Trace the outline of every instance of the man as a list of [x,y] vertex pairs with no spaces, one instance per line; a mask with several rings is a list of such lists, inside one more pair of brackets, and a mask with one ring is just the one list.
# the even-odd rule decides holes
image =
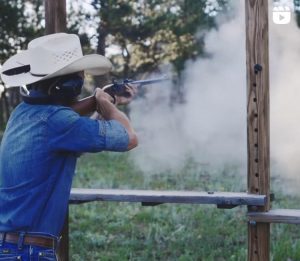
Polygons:
[[[137,146],[137,137],[127,117],[112,102],[129,103],[135,92],[131,87],[127,87],[130,98],[112,97],[100,89],[96,88],[92,104],[74,104],[74,100],[81,90],[83,83],[83,72],[99,75],[109,72],[111,68],[111,64],[105,57],[95,54],[83,56],[78,36],[69,34],[60,33],[37,38],[29,43],[28,49],[8,59],[3,65],[1,75],[3,82],[9,86],[22,86],[22,93],[24,100],[11,115],[2,140],[0,151],[0,260],[56,260],[55,251],[67,210],[69,196],[77,158],[79,154],[84,152],[117,151],[127,151]],[[91,119],[77,114],[91,112],[94,108],[99,113],[102,120]]]

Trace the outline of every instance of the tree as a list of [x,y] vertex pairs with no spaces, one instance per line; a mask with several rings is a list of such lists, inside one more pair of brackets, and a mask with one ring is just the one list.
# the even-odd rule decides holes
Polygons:
[[93,0],[92,4],[99,14],[100,18],[100,22],[98,28],[98,53],[105,55],[105,49],[107,45],[117,45],[121,51],[111,57],[119,72],[125,76],[132,75],[146,71],[154,71],[163,63],[172,63],[176,72],[178,73],[183,70],[185,61],[189,59],[193,59],[204,53],[203,36],[198,38],[197,33],[201,28],[206,30],[212,27],[216,26],[213,14],[218,8],[226,5],[227,1],[218,1],[217,7],[209,3],[209,1],[177,0],[162,0],[140,1],[114,0]]
[[[15,0],[8,0],[4,1],[0,1],[0,65],[11,56],[17,52],[18,50],[26,48],[28,42],[34,38],[42,34],[44,30],[41,24],[43,18],[42,13],[43,0],[33,0],[29,1]],[[0,120],[2,126],[6,121],[10,112],[20,101],[17,88],[13,88],[5,91],[6,92],[1,92],[0,101]]]
[[[96,48],[97,53],[108,56],[113,61],[115,77],[130,78],[146,72],[155,72],[163,65],[171,64],[175,75],[179,76],[184,67],[187,60],[194,59],[205,54],[204,43],[205,34],[197,34],[200,30],[204,32],[212,27],[216,27],[215,16],[221,8],[226,7],[228,0],[197,0],[143,0],[139,1],[129,0],[92,0],[91,5],[94,9],[96,14],[92,15],[83,8],[84,3],[80,0],[73,0],[68,17],[68,32],[79,34],[85,52],[93,52],[89,30],[82,31],[82,24],[97,28],[96,35],[97,39]],[[43,25],[44,13],[43,0],[9,0],[0,2],[0,63],[21,49],[25,48],[30,40],[43,34],[45,29]],[[105,76],[97,79],[97,85],[103,86],[108,80]],[[119,51],[115,53],[105,53],[108,46],[115,46]],[[80,6],[76,11],[74,7],[76,3]],[[11,100],[15,95],[9,95]]]
[[[118,46],[119,52],[110,56],[114,64],[116,76],[125,78],[130,77],[147,72],[156,72],[163,64],[172,64],[175,75],[179,76],[183,69],[187,60],[196,58],[205,54],[204,49],[204,41],[205,33],[200,36],[196,33],[200,30],[205,31],[213,27],[216,27],[215,16],[221,8],[227,6],[227,1],[223,0],[215,1],[169,0],[133,1],[123,0],[93,0],[92,5],[97,11],[100,17],[100,21],[98,27],[98,41],[97,52],[105,56],[106,46]],[[180,96],[180,90],[178,92]]]
[[296,15],[296,19],[298,27],[300,27],[300,0],[294,0],[295,11]]
[[6,1],[0,1],[0,64],[1,64],[12,55],[16,53],[18,50],[26,48],[27,43],[34,38],[43,34],[43,28],[41,25],[41,21],[42,19],[41,14],[42,0],[29,1],[15,0],[8,0]]

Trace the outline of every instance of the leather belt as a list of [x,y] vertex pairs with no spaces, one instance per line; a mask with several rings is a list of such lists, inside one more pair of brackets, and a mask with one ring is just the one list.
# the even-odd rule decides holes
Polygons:
[[[50,237],[25,234],[23,244],[28,245],[32,245],[49,248],[55,248],[57,244],[57,241],[54,239]],[[3,238],[5,243],[6,242],[9,243],[18,244],[19,238],[20,238],[18,233],[0,233],[0,238]]]

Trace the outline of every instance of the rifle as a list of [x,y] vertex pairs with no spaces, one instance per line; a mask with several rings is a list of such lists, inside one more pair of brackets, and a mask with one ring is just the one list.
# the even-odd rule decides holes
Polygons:
[[164,77],[150,79],[148,80],[135,80],[137,81],[126,79],[120,82],[115,81],[114,80],[112,84],[107,85],[103,87],[103,90],[112,96],[116,96],[115,95],[119,96],[123,96],[128,97],[128,93],[126,91],[126,85],[129,84],[137,85],[142,86],[160,82],[164,81],[169,80],[166,76],[162,76]]
[[[141,86],[157,83],[168,80],[170,79],[165,76],[162,77],[145,80],[132,80],[126,79],[120,82],[114,81],[112,83],[105,86],[102,89],[106,92],[113,97],[116,95],[119,96],[123,96],[128,97],[128,93],[126,91],[126,85],[128,84],[132,85],[130,84]],[[86,115],[96,110],[96,100],[94,96],[94,95],[87,97],[78,101],[71,106],[72,109],[81,115]]]

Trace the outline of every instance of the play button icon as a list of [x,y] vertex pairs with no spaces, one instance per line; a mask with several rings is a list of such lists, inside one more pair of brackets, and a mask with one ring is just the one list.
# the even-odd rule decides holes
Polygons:
[[284,6],[280,6],[278,7],[274,7],[273,10],[273,22],[276,24],[284,25],[285,24],[289,24],[291,19],[291,12],[289,7]]

